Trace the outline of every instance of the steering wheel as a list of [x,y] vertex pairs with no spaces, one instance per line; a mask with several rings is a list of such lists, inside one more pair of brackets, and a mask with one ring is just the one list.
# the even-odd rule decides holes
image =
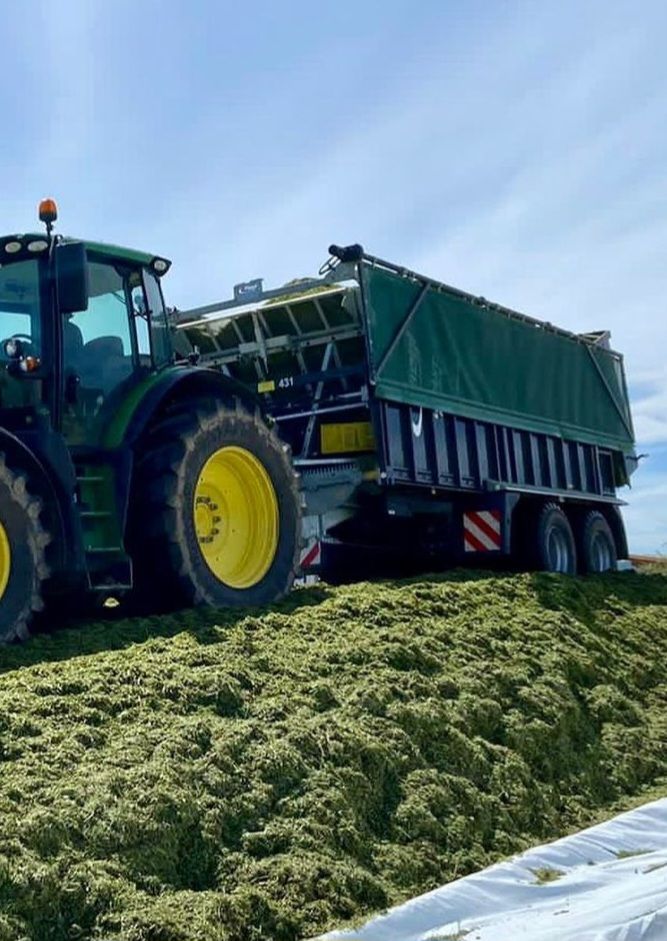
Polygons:
[[[26,341],[31,347],[33,344],[33,339],[30,335],[22,333],[17,333],[11,335],[7,338],[0,344],[3,354],[5,353],[5,346],[9,340],[17,340]],[[27,352],[24,349],[22,352],[23,353]]]

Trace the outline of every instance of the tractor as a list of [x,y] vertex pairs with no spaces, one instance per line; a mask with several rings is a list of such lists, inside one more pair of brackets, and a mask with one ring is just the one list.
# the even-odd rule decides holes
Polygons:
[[280,597],[294,582],[301,544],[301,496],[288,445],[277,435],[254,392],[218,370],[196,365],[196,355],[177,357],[160,281],[171,265],[161,257],[108,245],[65,238],[53,233],[58,212],[54,200],[43,200],[38,211],[46,232],[0,237],[0,642],[24,640],[44,606],[70,610],[84,598],[102,600],[129,594],[152,612],[199,604],[221,606],[264,603]]

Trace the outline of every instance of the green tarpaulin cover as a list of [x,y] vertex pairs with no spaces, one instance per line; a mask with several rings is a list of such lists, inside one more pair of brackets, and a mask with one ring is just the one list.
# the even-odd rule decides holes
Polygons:
[[634,441],[621,357],[616,353],[555,328],[481,303],[477,299],[443,287],[430,286],[398,338],[404,322],[425,285],[413,278],[366,265],[364,279],[372,377],[378,397],[477,419],[630,451]]

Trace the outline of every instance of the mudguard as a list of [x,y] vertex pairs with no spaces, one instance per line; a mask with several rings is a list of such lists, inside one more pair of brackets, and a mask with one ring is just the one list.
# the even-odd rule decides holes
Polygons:
[[262,400],[244,385],[214,369],[187,365],[171,367],[151,376],[133,391],[109,427],[104,444],[110,448],[126,446],[133,448],[151,421],[167,406],[177,401],[200,396],[209,396],[230,402],[236,397],[247,403],[250,410],[262,409]]

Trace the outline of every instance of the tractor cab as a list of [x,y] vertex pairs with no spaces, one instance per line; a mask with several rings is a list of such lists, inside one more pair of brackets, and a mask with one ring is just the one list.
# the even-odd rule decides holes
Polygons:
[[0,427],[15,427],[23,423],[26,415],[13,416],[13,410],[32,409],[56,431],[61,431],[69,445],[101,445],[121,401],[136,384],[172,361],[171,343],[159,278],[170,268],[164,259],[118,247],[31,234],[0,239]]
[[[58,211],[49,199],[40,205],[40,218],[46,223],[47,232],[0,237],[0,460],[20,469],[42,503],[48,531],[60,531],[62,550],[49,568],[64,571],[69,579],[82,579],[86,588],[129,587],[132,582],[131,564],[124,545],[124,523],[127,513],[133,459],[124,439],[128,416],[143,392],[173,361],[167,317],[159,279],[170,268],[167,260],[129,249],[54,236],[51,230]],[[3,577],[0,563],[0,589]]]

